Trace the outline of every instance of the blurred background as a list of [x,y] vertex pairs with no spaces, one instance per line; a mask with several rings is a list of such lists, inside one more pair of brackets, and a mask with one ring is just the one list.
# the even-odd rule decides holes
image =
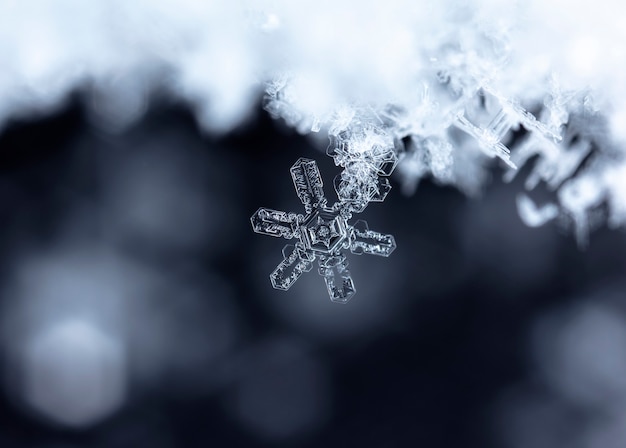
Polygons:
[[202,132],[188,107],[165,96],[157,98],[134,125],[114,130],[94,117],[82,93],[77,93],[54,113],[11,120],[0,136],[0,355],[0,446],[10,448],[272,446],[336,447],[355,446],[493,447],[530,448],[559,447],[618,448],[626,445],[626,236],[621,232],[598,228],[584,251],[557,222],[535,229],[524,226],[514,206],[523,181],[502,184],[498,170],[480,198],[469,199],[453,189],[422,181],[413,197],[402,195],[398,180],[384,204],[371,204],[362,215],[373,229],[394,234],[398,247],[389,259],[353,255],[348,260],[358,293],[346,306],[329,302],[323,279],[313,271],[303,276],[289,292],[273,290],[267,277],[280,260],[284,241],[252,233],[249,218],[260,205],[298,213],[301,209],[288,169],[299,156],[317,159],[332,202],[332,179],[339,171],[323,153],[327,141],[305,138],[268,117],[259,104],[245,123],[219,138]]

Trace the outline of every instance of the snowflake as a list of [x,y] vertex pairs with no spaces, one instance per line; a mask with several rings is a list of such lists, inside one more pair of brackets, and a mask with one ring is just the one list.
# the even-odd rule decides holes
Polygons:
[[251,218],[252,227],[255,232],[271,236],[300,240],[294,245],[286,245],[283,250],[284,258],[269,277],[275,289],[288,290],[304,272],[308,272],[312,269],[314,261],[318,260],[319,272],[324,278],[330,298],[333,302],[346,303],[356,292],[352,278],[348,269],[348,262],[343,250],[348,249],[353,253],[359,255],[363,253],[388,257],[396,247],[394,236],[369,230],[366,221],[358,220],[353,225],[347,224],[352,216],[351,202],[340,201],[329,207],[323,191],[323,184],[317,164],[314,160],[300,158],[290,169],[297,194],[304,206],[305,214],[288,213],[261,207]]

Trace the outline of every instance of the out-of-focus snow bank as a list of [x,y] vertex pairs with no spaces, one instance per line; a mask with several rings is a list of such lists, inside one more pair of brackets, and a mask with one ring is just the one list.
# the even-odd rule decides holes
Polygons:
[[[334,0],[292,2],[285,0],[243,0],[236,2],[180,0],[94,0],[87,2],[76,0],[5,0],[0,3],[0,126],[12,118],[52,112],[74,91],[83,92],[95,124],[112,131],[125,128],[141,117],[155,91],[165,92],[192,105],[199,123],[209,132],[225,132],[242,122],[265,89],[267,111],[304,133],[321,131],[342,136],[338,144],[349,147],[372,128],[387,134],[400,164],[397,170],[407,191],[415,187],[423,176],[431,176],[441,183],[453,184],[470,194],[480,189],[489,157],[499,157],[511,168],[530,162],[535,164],[525,186],[530,190],[542,183],[555,192],[550,214],[536,217],[528,201],[521,200],[526,222],[538,223],[561,214],[574,224],[580,239],[584,238],[598,209],[609,210],[605,217],[612,226],[626,222],[624,143],[626,139],[626,49],[626,18],[618,1],[510,1],[394,0],[389,2]],[[362,170],[345,168],[347,177]],[[506,181],[514,178],[514,171],[507,172]],[[358,185],[372,186],[358,178]]]

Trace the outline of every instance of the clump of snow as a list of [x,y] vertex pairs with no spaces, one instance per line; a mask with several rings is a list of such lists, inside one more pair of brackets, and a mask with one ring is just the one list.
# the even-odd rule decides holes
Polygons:
[[12,118],[48,113],[61,106],[71,92],[83,91],[94,123],[110,131],[122,130],[140,118],[148,106],[153,93],[165,91],[191,105],[200,125],[209,132],[226,132],[244,121],[265,89],[267,110],[303,133],[318,132],[359,134],[359,129],[375,128],[384,134],[400,163],[399,170],[406,191],[413,190],[423,176],[431,176],[441,183],[452,184],[470,194],[479,192],[486,179],[485,170],[490,158],[498,157],[513,169],[537,159],[525,186],[530,190],[542,182],[556,194],[560,214],[573,221],[581,241],[589,227],[589,213],[599,206],[608,203],[610,226],[622,226],[626,220],[625,146],[626,138],[626,48],[626,21],[616,0],[583,1],[427,0],[392,0],[383,4],[370,0],[326,0],[294,3],[287,0],[243,0],[235,2],[180,0],[94,1],[60,0],[53,2],[26,0],[0,3],[0,127]]

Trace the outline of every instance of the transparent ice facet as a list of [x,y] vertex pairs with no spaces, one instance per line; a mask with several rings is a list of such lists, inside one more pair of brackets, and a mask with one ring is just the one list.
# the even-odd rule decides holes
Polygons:
[[[470,122],[464,115],[459,114],[455,123],[456,126],[476,139],[482,149],[491,157],[497,156],[509,166],[514,169],[516,168],[515,164],[510,159],[510,151],[500,140],[500,135],[504,130],[503,125],[506,121],[496,116],[497,122],[491,123],[497,127],[494,129],[489,128],[483,129]],[[508,131],[508,127],[505,129]]]
[[388,179],[386,178],[378,178],[375,184],[375,189],[373,193],[370,198],[370,202],[381,202],[385,199],[392,187]]
[[301,226],[300,239],[305,248],[316,253],[325,254],[330,254],[335,252],[340,249],[347,237],[347,220],[338,213],[340,212],[327,209],[320,209],[311,213]]
[[339,198],[351,212],[358,213],[362,212],[370,201],[383,201],[391,187],[388,181],[381,180],[380,176],[385,177],[391,175],[398,162],[398,153],[397,142],[384,130],[371,124],[365,124],[359,123],[330,136],[330,143],[327,149],[327,154],[333,158],[336,165],[344,168],[343,173],[335,179],[334,186]]
[[291,168],[290,170],[296,191],[305,208],[305,213],[310,213],[313,209],[326,203],[323,190],[323,183],[316,162],[308,159],[300,158]]
[[383,234],[368,229],[367,221],[359,220],[352,226],[353,233],[350,248],[351,252],[360,255],[362,253],[387,257],[395,250],[396,246],[395,240],[393,236],[388,234]]
[[301,258],[298,249],[292,245],[286,245],[283,249],[283,254],[284,258],[270,276],[271,283],[274,288],[284,290],[288,290],[302,274],[302,273],[310,271],[312,267],[312,262]]
[[374,126],[368,125],[355,129],[347,130],[341,132],[337,135],[330,135],[331,141],[326,153],[333,158],[337,166],[346,167],[353,163],[367,164],[367,170],[375,173],[381,176],[389,176],[393,171],[398,161],[395,151],[393,139],[384,131]]
[[281,237],[289,239],[293,237],[297,221],[297,215],[266,208],[259,208],[250,219],[252,224],[254,232],[276,237]]
[[541,122],[532,114],[526,110],[516,101],[506,98],[492,90],[485,89],[492,95],[497,98],[502,108],[502,112],[509,116],[509,121],[519,123],[531,133],[536,133],[544,137],[558,142],[562,139],[559,130],[549,126],[547,126]]
[[515,101],[505,98],[494,91],[484,87],[480,91],[482,97],[488,97],[491,101],[495,101],[499,109],[486,126],[481,126],[474,123],[466,116],[466,109],[461,110],[456,117],[455,126],[474,137],[486,154],[492,157],[497,156],[511,168],[516,169],[516,163],[512,160],[509,149],[503,142],[511,129],[518,129],[521,124],[531,135],[531,138],[539,137],[550,142],[557,142],[562,139],[559,131],[545,125]]
[[319,261],[319,272],[324,278],[331,301],[338,303],[345,303],[349,301],[356,292],[350,273],[347,267],[348,263],[346,257],[342,254],[328,256],[320,256]]
[[371,202],[383,202],[391,189],[391,185],[388,179],[375,176],[368,176],[368,177],[352,175],[350,171],[346,170],[342,174],[335,177],[334,182],[334,187],[339,198],[346,208],[355,213],[361,213],[367,206]]
[[350,212],[361,213],[367,206],[376,191],[375,180],[368,182],[363,182],[354,177],[351,177],[345,174],[335,177],[334,182],[335,190],[340,200]]
[[356,254],[363,253],[388,257],[396,246],[393,236],[370,231],[365,221],[358,220],[353,227],[348,222],[354,212],[362,210],[370,200],[382,200],[390,188],[388,179],[380,180],[375,176],[369,184],[346,184],[348,188],[355,187],[351,193],[346,192],[332,207],[328,207],[319,170],[315,161],[301,158],[290,168],[295,188],[305,208],[306,215],[284,212],[261,207],[251,218],[253,230],[258,233],[288,239],[298,238],[296,245],[287,245],[283,250],[283,259],[269,277],[272,285],[275,289],[288,290],[303,273],[311,270],[313,262],[318,259],[320,273],[324,278],[330,298],[333,302],[346,303],[355,293],[354,283],[347,268],[348,263],[342,251],[347,249]]

